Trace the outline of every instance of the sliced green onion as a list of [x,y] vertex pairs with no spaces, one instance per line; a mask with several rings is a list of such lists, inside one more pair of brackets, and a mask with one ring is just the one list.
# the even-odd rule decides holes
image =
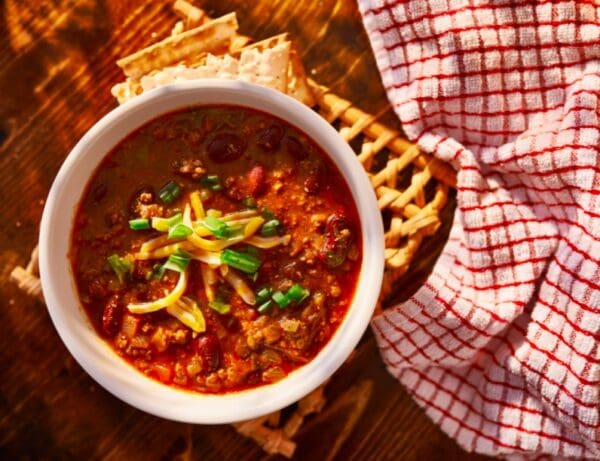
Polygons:
[[267,300],[267,301],[260,305],[257,309],[258,312],[262,314],[263,314],[269,311],[273,304],[273,301],[271,300]]
[[167,270],[172,270],[178,272],[184,272],[188,265],[192,257],[186,252],[180,249],[179,248],[176,252],[170,255],[163,267]]
[[204,221],[202,223],[203,226],[211,232],[211,234],[220,239],[227,239],[230,235],[229,227],[227,223],[211,215],[205,217]]
[[129,220],[129,225],[132,230],[146,230],[151,228],[150,221],[149,219],[143,218],[137,218],[139,219],[135,219]]
[[294,302],[297,304],[301,304],[304,300],[308,298],[311,292],[298,284],[294,284],[287,292],[286,295],[289,300]]
[[175,226],[180,223],[181,223],[183,218],[182,213],[176,213],[176,214],[168,218],[153,217],[151,223],[153,229],[163,232],[167,232],[171,227]]
[[288,296],[280,291],[276,292],[272,294],[272,299],[277,303],[280,308],[284,308],[288,306],[291,302],[291,301]]
[[131,259],[127,257],[121,258],[117,254],[113,254],[107,258],[108,263],[117,276],[118,279],[121,284],[124,282],[125,278],[133,269],[133,263]]
[[255,273],[259,268],[262,262],[257,257],[247,253],[242,253],[229,249],[225,249],[221,254],[221,262],[227,265],[240,270],[246,273],[251,274]]
[[256,272],[254,273],[249,275],[249,278],[254,282],[256,282],[258,280],[259,274],[260,273]]
[[216,175],[207,175],[200,179],[200,183],[204,186],[210,190],[215,191],[219,191],[223,189],[223,187],[218,176]]
[[178,198],[181,192],[180,188],[176,182],[170,181],[160,190],[158,195],[162,202],[166,204],[170,204]]
[[209,302],[209,307],[214,310],[220,314],[226,314],[230,312],[230,304],[225,303],[221,301],[215,300]]
[[257,207],[257,205],[255,199],[251,196],[246,196],[242,201],[243,204],[246,208],[251,209],[256,209]]
[[260,304],[264,303],[268,300],[270,299],[272,293],[272,289],[268,287],[265,287],[261,289],[256,293],[256,299],[258,304]]
[[182,223],[179,223],[169,229],[168,236],[169,239],[179,239],[184,238],[192,234],[193,230],[189,227]]
[[281,225],[280,221],[277,219],[271,219],[263,224],[260,231],[260,235],[266,237],[276,236],[279,232]]

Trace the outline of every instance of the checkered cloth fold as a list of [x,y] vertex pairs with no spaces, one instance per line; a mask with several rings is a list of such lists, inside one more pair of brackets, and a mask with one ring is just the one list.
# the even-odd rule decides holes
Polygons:
[[552,457],[600,458],[600,82],[600,5],[591,1],[521,2],[500,1],[420,0],[404,1],[358,0],[386,90],[408,137],[441,159],[451,162],[458,169],[457,208],[451,236],[428,281],[409,301],[386,311],[372,323],[386,366],[437,424],[467,450],[513,459]]

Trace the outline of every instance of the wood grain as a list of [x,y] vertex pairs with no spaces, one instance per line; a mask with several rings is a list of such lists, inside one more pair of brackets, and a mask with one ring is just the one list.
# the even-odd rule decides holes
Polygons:
[[[175,20],[170,3],[158,1],[43,0],[34,2],[6,0],[0,3],[0,172],[0,214],[2,218],[0,240],[2,305],[0,309],[0,459],[96,459],[133,460],[174,459],[185,446],[185,434],[192,434],[192,459],[213,460],[253,460],[267,457],[254,443],[240,436],[229,426],[191,426],[162,420],[134,409],[102,390],[74,361],[58,337],[43,305],[19,294],[7,278],[13,266],[25,263],[35,243],[45,196],[60,165],[72,147],[91,125],[116,105],[108,91],[121,77],[115,60],[167,34]],[[373,459],[478,459],[461,450],[433,424],[382,366],[372,334],[367,333],[353,360],[335,375],[326,392],[329,403],[321,415],[309,417],[298,436],[296,459],[356,460]],[[355,4],[349,0],[304,2],[287,0],[254,2],[223,0],[200,3],[213,17],[237,10],[241,32],[259,39],[288,30],[294,36],[310,76],[372,113],[384,112],[389,108]],[[449,209],[441,237],[427,241],[421,249],[414,270],[401,281],[396,299],[403,299],[421,285],[443,245],[452,217]],[[382,120],[398,128],[394,116],[388,111]]]

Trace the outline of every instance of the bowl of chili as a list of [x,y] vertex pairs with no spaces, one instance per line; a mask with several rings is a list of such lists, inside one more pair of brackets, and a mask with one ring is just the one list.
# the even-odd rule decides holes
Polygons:
[[292,98],[262,87],[235,81],[209,80],[177,83],[148,92],[115,109],[94,125],[71,151],[57,175],[46,202],[40,230],[40,277],[51,320],[71,354],[98,383],[127,403],[160,417],[193,423],[228,423],[258,417],[293,403],[327,380],[352,352],[368,325],[380,291],[384,260],[383,227],[374,191],[354,152],[325,120]]

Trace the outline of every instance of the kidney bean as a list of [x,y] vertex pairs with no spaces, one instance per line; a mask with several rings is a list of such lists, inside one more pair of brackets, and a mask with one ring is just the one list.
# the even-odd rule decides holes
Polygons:
[[108,301],[105,306],[103,310],[102,319],[102,330],[105,335],[109,337],[112,337],[119,331],[121,322],[122,312],[121,306],[119,302],[119,295],[113,295]]
[[320,249],[320,258],[326,265],[332,268],[339,267],[346,260],[352,240],[352,233],[349,228],[350,226],[348,219],[343,215],[335,213],[328,217],[325,227],[326,237],[324,242]]
[[338,236],[343,229],[350,229],[350,222],[346,216],[340,213],[334,213],[329,215],[326,221],[325,226],[325,230],[328,234],[332,234]]
[[195,341],[194,347],[199,356],[202,358],[205,369],[206,372],[210,373],[215,371],[220,367],[221,357],[221,348],[219,340],[214,334],[207,333],[198,337]]
[[308,156],[308,151],[302,143],[297,137],[289,136],[285,138],[284,142],[286,149],[295,159],[300,161],[306,159]]
[[343,251],[343,247],[339,246],[334,238],[328,236],[323,244],[320,249],[320,253],[319,254],[322,261],[329,267],[334,268],[340,266],[345,260],[347,253]]
[[257,145],[262,149],[267,152],[273,152],[279,148],[284,134],[284,130],[280,125],[276,124],[272,124],[258,134]]
[[312,195],[316,194],[320,189],[322,184],[323,174],[322,175],[323,168],[322,164],[318,161],[313,161],[307,160],[302,162],[301,167],[305,172],[306,176],[303,183],[303,187],[305,192]]
[[216,134],[209,142],[207,146],[208,155],[213,162],[220,163],[225,163],[236,160],[243,155],[247,147],[246,142],[239,136],[233,133],[222,132]]
[[264,192],[265,186],[266,173],[265,168],[261,165],[256,165],[248,172],[248,185],[250,196],[251,194],[254,198]]

